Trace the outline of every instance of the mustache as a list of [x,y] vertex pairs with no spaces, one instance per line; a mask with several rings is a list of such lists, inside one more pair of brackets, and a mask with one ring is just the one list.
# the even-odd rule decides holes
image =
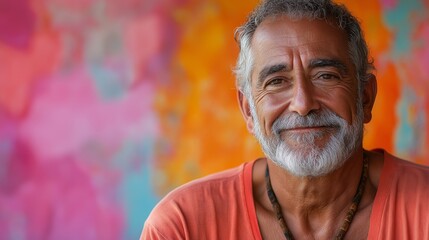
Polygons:
[[323,109],[323,110],[315,112],[311,112],[303,117],[297,113],[291,113],[287,115],[283,115],[276,119],[272,127],[272,131],[275,135],[279,135],[281,131],[293,129],[297,128],[314,127],[341,127],[348,123],[346,121],[333,112],[327,109]]

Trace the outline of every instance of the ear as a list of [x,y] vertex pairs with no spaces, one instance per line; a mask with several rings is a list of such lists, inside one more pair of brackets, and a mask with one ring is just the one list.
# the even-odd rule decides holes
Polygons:
[[246,123],[247,128],[249,132],[253,133],[254,126],[253,122],[253,118],[250,109],[249,101],[243,93],[242,91],[238,90],[237,91],[237,95],[240,108],[242,114]]
[[368,123],[371,121],[372,117],[372,109],[375,102],[376,97],[377,93],[377,81],[375,75],[371,74],[370,75],[368,79],[368,80],[364,85],[362,98],[362,102],[364,115],[364,123]]

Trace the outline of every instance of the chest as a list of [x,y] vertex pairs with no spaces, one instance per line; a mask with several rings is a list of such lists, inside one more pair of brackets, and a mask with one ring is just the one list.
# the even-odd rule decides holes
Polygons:
[[[334,239],[335,234],[341,226],[343,219],[339,221],[325,222],[321,222],[318,224],[308,224],[304,222],[295,221],[289,217],[286,223],[294,236],[295,239]],[[266,240],[275,239],[285,239],[282,229],[273,212],[261,206],[255,206],[256,213],[260,232],[262,239]],[[357,212],[344,239],[367,239],[370,223],[371,207],[367,207]]]

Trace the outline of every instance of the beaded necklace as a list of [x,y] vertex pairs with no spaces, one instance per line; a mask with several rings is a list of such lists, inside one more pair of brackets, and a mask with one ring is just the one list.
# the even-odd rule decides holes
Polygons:
[[[343,239],[346,233],[347,232],[356,212],[362,197],[365,188],[366,182],[368,175],[368,161],[365,155],[364,157],[363,166],[359,184],[356,192],[353,198],[352,203],[348,211],[343,223],[341,227],[338,231],[334,239],[338,240]],[[273,208],[276,214],[276,217],[278,221],[286,239],[289,240],[293,240],[294,238],[291,232],[287,226],[281,210],[281,208],[276,196],[272,188],[270,178],[268,166],[267,166],[265,174],[265,178],[267,193]]]

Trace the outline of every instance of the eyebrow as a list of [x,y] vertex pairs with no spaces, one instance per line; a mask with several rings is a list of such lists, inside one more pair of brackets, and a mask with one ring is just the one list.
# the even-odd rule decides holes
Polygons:
[[285,72],[289,70],[291,68],[286,64],[282,63],[280,64],[270,65],[265,67],[260,71],[258,79],[257,86],[261,86],[265,78],[272,74],[280,72]]
[[312,61],[311,59],[309,66],[307,66],[311,69],[322,67],[333,67],[341,71],[342,74],[344,74],[348,73],[348,69],[346,65],[346,64],[339,60],[335,59],[313,59]]

